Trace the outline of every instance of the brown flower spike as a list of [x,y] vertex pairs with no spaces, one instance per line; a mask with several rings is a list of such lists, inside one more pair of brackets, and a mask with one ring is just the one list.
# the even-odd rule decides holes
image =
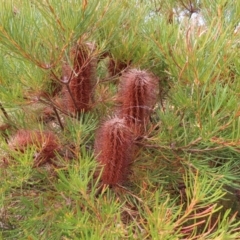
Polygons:
[[134,69],[129,69],[128,71],[124,72],[121,78],[119,91],[117,98],[120,104],[118,111],[119,117],[125,117],[129,126],[136,132],[139,133],[143,132],[146,125],[148,121],[153,108],[155,103],[156,103],[158,91],[158,78],[152,74],[145,71]]
[[66,101],[66,106],[69,112],[76,114],[82,111],[86,111],[90,110],[93,97],[93,81],[95,76],[96,70],[96,66],[97,62],[96,58],[92,56],[92,54],[95,48],[95,45],[91,43],[87,43],[83,44],[78,43],[71,51],[70,55],[70,59],[73,63],[73,67],[70,67],[68,63],[65,62],[63,65],[63,80],[68,86],[64,86],[63,90],[65,95]]
[[109,185],[114,186],[121,184],[126,180],[128,172],[128,167],[132,160],[133,146],[133,137],[129,128],[126,124],[125,118],[123,118],[116,117],[105,122],[100,128],[97,133],[95,141],[95,152],[97,160],[103,167],[102,178],[102,182]]
[[115,60],[112,58],[109,59],[108,67],[108,71],[110,76],[114,76],[121,73],[121,71],[125,70],[126,68],[127,70],[128,65],[127,63]]
[[57,138],[52,132],[47,131],[39,132],[41,131],[27,130],[20,129],[22,130],[18,130],[16,134],[9,140],[8,144],[10,148],[10,150],[16,151],[25,152],[25,151],[27,147],[32,146],[36,147],[36,153],[34,161],[34,166],[37,167],[49,161],[53,158],[55,157],[55,155],[56,151],[60,149],[60,145]]

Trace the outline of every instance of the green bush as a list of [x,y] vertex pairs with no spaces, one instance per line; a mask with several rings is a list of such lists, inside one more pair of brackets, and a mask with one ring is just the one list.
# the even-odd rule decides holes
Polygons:
[[[239,111],[240,73],[239,28],[240,4],[238,0],[198,1],[178,0],[166,1],[112,0],[72,1],[46,0],[40,1],[21,0],[13,1],[3,0],[0,4],[0,134],[1,141],[0,168],[0,235],[2,239],[187,239],[240,239],[240,213],[239,187],[240,181],[240,115]],[[134,154],[127,179],[123,185],[109,186],[101,185],[101,172],[94,149],[95,133],[105,120],[115,115],[118,104],[116,97],[120,76],[129,67],[154,73],[159,79],[158,99],[142,135],[134,139]],[[69,84],[74,77],[84,79],[84,66],[93,62],[97,64],[93,77],[90,107],[73,113],[68,108],[66,102],[75,97]],[[40,145],[24,135],[16,141],[16,134],[23,129],[31,134],[51,132],[58,139],[53,151],[49,142],[39,137]],[[34,160],[39,159],[47,149],[53,158],[39,166],[34,165]],[[79,53],[81,64],[72,53],[74,48]],[[91,46],[86,55],[80,46]],[[64,66],[67,66],[68,76],[64,79]],[[86,93],[83,85],[77,91]],[[64,90],[70,93],[66,99]]]

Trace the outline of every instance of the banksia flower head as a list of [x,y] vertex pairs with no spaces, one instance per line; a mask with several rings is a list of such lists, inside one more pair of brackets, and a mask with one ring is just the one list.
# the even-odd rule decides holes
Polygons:
[[71,51],[70,55],[70,59],[73,64],[72,68],[66,61],[63,65],[63,80],[68,86],[63,87],[66,102],[66,106],[69,112],[76,114],[82,111],[86,111],[90,110],[93,97],[93,89],[94,85],[93,81],[95,76],[96,71],[97,59],[92,56],[95,48],[95,45],[91,43],[87,43],[83,44],[78,43]]
[[109,59],[108,67],[108,71],[110,76],[114,76],[121,73],[121,71],[125,70],[126,68],[127,70],[128,65],[127,63],[115,60],[112,58]]
[[153,108],[157,98],[158,90],[158,78],[152,74],[145,71],[134,69],[130,69],[123,73],[120,82],[120,86],[117,98],[120,104],[118,111],[119,117],[125,117],[129,126],[136,132],[139,133],[143,131],[145,126],[148,121]]
[[30,130],[18,130],[16,134],[10,139],[8,143],[10,150],[16,151],[25,152],[25,151],[27,147],[32,146],[36,147],[36,153],[34,161],[34,166],[36,167],[49,161],[53,158],[55,157],[55,153],[60,149],[60,145],[56,136],[51,132],[47,131],[43,132]]
[[98,131],[95,140],[95,152],[97,160],[103,167],[102,178],[102,182],[112,186],[116,185],[121,184],[127,179],[128,169],[130,164],[132,160],[133,146],[133,137],[129,128],[126,124],[126,122],[124,118],[115,117],[115,118],[109,120],[104,123],[103,124]]

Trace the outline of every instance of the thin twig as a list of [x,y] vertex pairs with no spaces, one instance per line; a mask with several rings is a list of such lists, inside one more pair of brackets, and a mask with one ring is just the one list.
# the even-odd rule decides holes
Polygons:
[[1,102],[0,104],[0,108],[3,114],[8,121],[11,121],[9,116],[2,104]]
[[64,128],[59,115],[56,108],[54,107],[56,106],[52,106],[53,109],[55,114],[56,114],[57,119],[62,130],[64,130]]

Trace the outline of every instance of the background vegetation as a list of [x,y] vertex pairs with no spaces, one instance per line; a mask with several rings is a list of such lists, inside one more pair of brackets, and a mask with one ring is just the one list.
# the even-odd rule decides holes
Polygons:
[[[239,26],[240,4],[238,0],[225,1],[191,0],[151,1],[123,0],[119,1],[103,0],[80,1],[76,0],[63,1],[55,0],[19,0],[15,1],[3,0],[0,4],[0,128],[1,132],[0,189],[0,238],[5,239],[182,239],[240,239],[239,189],[240,179],[240,111],[239,107],[240,79],[240,33]],[[135,139],[136,149],[128,180],[122,188],[106,188],[99,190],[99,176],[94,174],[97,166],[93,149],[96,130],[106,118],[113,115],[119,77],[126,67],[148,70],[159,77],[159,95],[150,123],[141,139]],[[77,44],[93,43],[94,47],[90,53],[90,59],[97,61],[97,71],[94,81],[94,99],[90,111],[82,113],[76,118],[63,105],[61,88],[65,84],[62,70],[63,60],[72,67],[71,48]],[[59,142],[60,149],[56,154],[54,161],[38,167],[33,166],[39,146],[29,146],[23,152],[13,151],[9,143],[18,129],[55,133]]]

